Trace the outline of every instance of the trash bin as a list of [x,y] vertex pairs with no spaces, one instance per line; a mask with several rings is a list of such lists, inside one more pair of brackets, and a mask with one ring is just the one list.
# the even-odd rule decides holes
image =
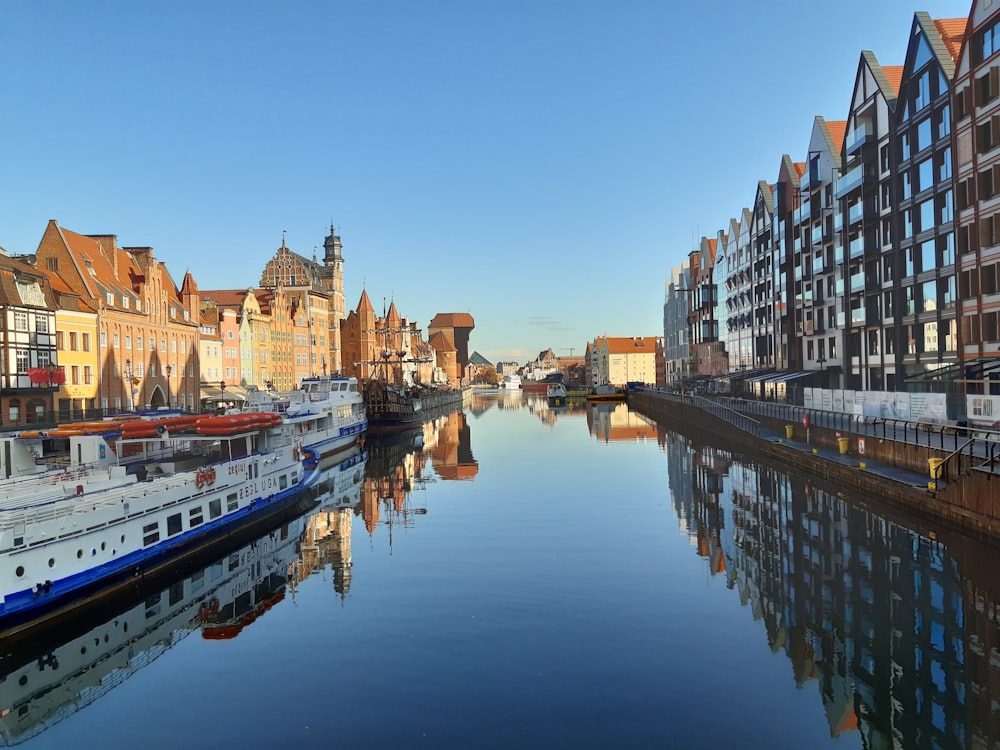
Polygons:
[[786,425],[785,429],[786,439],[793,439],[793,433],[794,429],[792,425]]
[[844,455],[848,453],[849,439],[850,438],[842,437],[837,438],[838,446],[840,454]]
[[945,460],[941,458],[929,458],[928,460],[930,476],[933,479],[940,479],[942,472],[941,466]]

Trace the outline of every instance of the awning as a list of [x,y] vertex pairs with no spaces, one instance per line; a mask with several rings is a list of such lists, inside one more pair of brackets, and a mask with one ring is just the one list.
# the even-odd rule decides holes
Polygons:
[[223,402],[236,401],[243,401],[246,397],[246,389],[239,386],[231,385],[227,385],[224,391],[218,386],[214,385],[202,384],[200,388],[200,398],[204,401],[219,401]]

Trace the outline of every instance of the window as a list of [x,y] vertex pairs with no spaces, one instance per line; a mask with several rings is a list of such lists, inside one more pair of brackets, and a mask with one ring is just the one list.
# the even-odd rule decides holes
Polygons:
[[160,537],[157,521],[156,522],[143,526],[143,542],[144,546],[148,546],[159,541]]
[[15,355],[16,373],[26,373],[30,366],[30,360],[29,351],[26,349],[17,349]]
[[80,385],[80,367],[77,365],[71,365],[71,385]]
[[26,312],[16,311],[14,313],[14,329],[18,331],[28,331],[28,315]]
[[126,334],[125,339],[125,349],[131,349],[132,340],[131,335]]
[[944,182],[952,177],[952,167],[951,148],[949,147],[942,150],[937,157],[939,181]]
[[899,135],[900,137],[901,160],[908,160],[910,157],[910,147],[909,136],[906,132]]
[[113,307],[115,306],[115,298],[113,292],[106,292],[106,302],[108,306]]
[[64,336],[62,331],[56,331],[56,346],[57,350],[62,351],[64,350]]
[[114,332],[113,337],[113,348],[117,348],[116,349],[120,347],[120,334]]
[[92,366],[88,365],[84,365],[84,385],[93,385],[93,375]]
[[938,238],[938,242],[940,251],[940,261],[942,266],[955,265],[955,243],[954,234],[950,232]]
[[143,350],[143,337],[141,336],[137,336],[136,339],[136,350],[141,351]]
[[920,243],[921,271],[928,271],[936,268],[936,241],[932,239]]
[[214,519],[219,517],[222,513],[221,508],[221,500],[217,498],[209,501],[209,515],[210,519]]
[[168,536],[176,535],[182,531],[182,518],[180,512],[167,517],[167,532]]
[[919,205],[920,217],[920,231],[925,231],[935,226],[935,219],[934,200],[932,199],[923,202]]
[[161,339],[161,350],[162,354],[167,352],[167,348],[166,339]]
[[232,493],[227,496],[227,512],[232,512],[238,509],[238,497],[236,493]]
[[932,122],[930,118],[926,118],[917,125],[916,151],[921,151],[931,146],[933,142],[932,131]]
[[37,333],[49,333],[48,319],[45,315],[37,314],[35,318],[35,329]]
[[934,181],[933,160],[928,158],[918,164],[917,170],[918,172],[918,180],[917,193],[933,187]]
[[914,111],[918,111],[929,104],[931,99],[930,88],[930,70],[925,70],[918,79],[917,84],[917,91],[914,104],[915,104]]
[[937,294],[937,281],[933,280],[924,283],[921,288],[922,302],[921,310],[925,312],[933,311],[938,309]]
[[944,105],[938,112],[936,116],[937,128],[937,137],[940,139],[945,137],[950,134],[950,105]]

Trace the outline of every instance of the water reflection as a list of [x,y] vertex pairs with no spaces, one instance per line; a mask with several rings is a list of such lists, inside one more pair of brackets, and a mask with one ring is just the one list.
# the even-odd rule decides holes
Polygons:
[[603,442],[624,441],[657,440],[659,432],[655,423],[637,412],[633,411],[623,402],[597,402],[589,404],[587,412],[588,429],[594,437]]
[[997,548],[958,535],[915,529],[904,521],[877,516],[837,496],[834,488],[825,488],[716,448],[695,445],[681,436],[664,435],[671,493],[677,517],[712,575],[723,576],[764,630],[770,649],[787,657],[796,686],[818,690],[832,737],[858,732],[866,748],[995,747],[1000,739],[1000,712],[996,698],[1000,673],[1000,630],[997,619],[1000,584]]
[[297,558],[297,545],[306,521],[300,517],[150,596],[107,621],[57,645],[50,645],[38,650],[36,645],[4,656],[0,686],[0,741],[9,746],[22,743],[101,698],[194,632],[209,640],[232,639],[283,599],[289,569]]
[[[56,634],[48,633],[5,650],[0,671],[0,742],[8,746],[23,743],[99,699],[194,632],[207,641],[234,639],[284,599],[287,584],[292,588],[318,566],[331,562],[335,573],[334,589],[343,594],[349,586],[351,513],[359,498],[366,454],[356,446],[327,468],[301,507],[319,507],[313,514],[293,519],[257,539],[191,572],[159,591],[134,601],[100,624],[71,622]],[[76,632],[63,641],[70,629]]]
[[369,437],[366,441],[368,460],[356,512],[363,518],[366,529],[372,535],[380,524],[385,524],[391,535],[395,527],[409,528],[414,524],[415,516],[427,514],[426,504],[412,503],[413,490],[424,490],[428,484],[438,480],[472,481],[478,473],[478,464],[471,451],[471,431],[465,415],[461,410],[424,423],[420,428],[390,435]]

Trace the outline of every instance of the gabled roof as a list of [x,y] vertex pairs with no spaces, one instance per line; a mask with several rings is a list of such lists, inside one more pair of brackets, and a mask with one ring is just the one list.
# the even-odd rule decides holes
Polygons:
[[490,362],[482,355],[478,351],[474,351],[470,356],[469,360],[471,365],[483,365],[492,366],[492,363]]
[[835,164],[839,169],[841,161],[841,152],[843,148],[847,129],[847,120],[828,120],[817,115],[816,122],[823,135]]
[[961,50],[961,45],[964,38],[969,18],[949,18],[947,19],[934,19],[933,22],[940,36],[940,40],[946,49],[951,61],[950,71],[945,71],[949,79],[954,75],[955,64],[958,60]]
[[57,302],[49,283],[49,279],[47,275],[39,273],[35,267],[25,262],[13,259],[7,256],[0,256],[0,304],[18,307],[26,306],[35,307],[40,305],[22,300],[17,284],[19,280],[37,284],[42,294],[45,307],[54,310],[57,306]]

